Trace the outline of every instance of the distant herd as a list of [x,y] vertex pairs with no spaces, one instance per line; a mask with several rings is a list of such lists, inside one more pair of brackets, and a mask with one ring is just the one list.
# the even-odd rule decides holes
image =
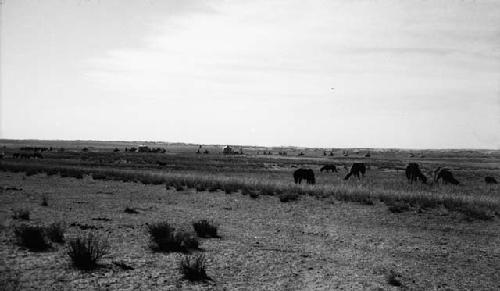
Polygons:
[[[423,184],[427,184],[428,180],[426,176],[422,172],[419,165],[416,163],[409,163],[405,170],[405,175],[410,183],[420,180]],[[432,180],[436,183],[440,181],[444,184],[449,184],[458,185],[460,183],[453,175],[449,169],[439,167],[433,171],[434,176]],[[302,180],[305,180],[309,184],[315,184],[316,180],[315,179],[314,171],[310,169],[301,168],[294,171],[293,175],[295,184],[301,184]],[[367,166],[363,163],[353,163],[348,173],[344,178],[344,180],[348,180],[352,175],[359,179],[365,176]],[[338,172],[335,165],[326,165],[320,168],[320,172],[326,171],[327,172]],[[496,178],[488,176],[484,178],[485,184],[497,184]]]

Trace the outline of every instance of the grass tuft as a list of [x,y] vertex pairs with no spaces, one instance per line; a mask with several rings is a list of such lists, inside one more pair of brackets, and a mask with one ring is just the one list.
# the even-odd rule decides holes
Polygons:
[[200,220],[192,224],[195,231],[200,238],[218,238],[219,236],[217,233],[217,227],[206,220]]
[[182,274],[183,274],[183,278],[192,282],[197,282],[210,281],[211,279],[206,272],[206,266],[205,257],[201,254],[190,256],[188,255],[184,256],[179,263],[179,268]]
[[80,236],[69,240],[67,253],[75,267],[81,270],[92,270],[98,268],[98,263],[100,259],[108,253],[109,246],[106,240],[99,239],[94,233],[88,233],[90,234]]

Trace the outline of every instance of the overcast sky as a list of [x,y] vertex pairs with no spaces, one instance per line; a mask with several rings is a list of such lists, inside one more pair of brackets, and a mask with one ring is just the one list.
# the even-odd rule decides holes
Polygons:
[[1,53],[0,138],[9,138],[182,141],[200,143],[328,147],[478,148],[500,148],[500,1],[373,1],[350,0],[340,1],[251,1],[67,0],[1,0]]

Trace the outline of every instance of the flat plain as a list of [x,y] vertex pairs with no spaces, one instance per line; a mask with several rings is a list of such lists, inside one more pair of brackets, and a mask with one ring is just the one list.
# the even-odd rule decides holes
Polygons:
[[[196,153],[198,146],[179,144],[146,144],[167,149],[164,153],[123,152],[140,143],[9,141],[3,140],[5,157],[1,160],[0,185],[0,269],[4,288],[18,289],[95,290],[137,289],[142,290],[394,290],[500,290],[500,196],[498,184],[485,184],[484,176],[500,177],[500,152],[467,150],[418,151],[391,149],[311,149],[242,147],[243,155],[223,155],[221,146],[203,146],[200,154]],[[31,251],[16,243],[15,229],[23,224],[44,226],[59,222],[65,225],[65,242],[86,233],[91,233],[108,242],[109,249],[95,270],[83,271],[73,266],[67,254],[67,243],[54,243],[45,251]],[[218,227],[219,238],[199,238],[200,249],[187,253],[159,252],[152,249],[147,226],[159,222],[167,222],[178,230],[194,233],[192,222],[206,219]],[[184,279],[178,265],[183,256],[203,254],[209,280],[194,282]],[[418,162],[429,180],[427,184],[408,182],[403,170],[409,162]],[[297,168],[312,168],[316,176],[316,185],[294,185],[292,174]],[[461,184],[452,185],[433,182],[432,173],[437,166],[449,168]],[[343,180],[353,162],[363,162],[369,167],[364,178]],[[41,154],[43,158],[14,159],[12,154],[30,151],[21,147],[53,147]],[[320,166],[329,164],[337,165],[338,173],[319,172]],[[29,210],[29,220],[23,220],[13,215],[20,209]],[[124,212],[128,207],[136,213]],[[288,195],[294,199],[280,199]]]

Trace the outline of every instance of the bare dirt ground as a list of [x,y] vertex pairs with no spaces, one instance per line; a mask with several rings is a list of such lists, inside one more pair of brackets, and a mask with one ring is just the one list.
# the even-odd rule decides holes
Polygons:
[[[48,177],[44,174],[27,177],[20,173],[0,173],[0,223],[0,266],[2,276],[17,276],[21,289],[90,290],[122,289],[157,290],[393,290],[401,289],[418,290],[500,290],[500,223],[498,218],[488,221],[466,221],[459,214],[440,209],[420,213],[412,212],[393,214],[380,201],[371,206],[302,196],[298,202],[281,203],[275,196],[261,196],[256,199],[234,193],[166,190],[163,185],[148,185],[110,181],[95,181],[88,177],[80,180],[72,178]],[[15,245],[12,228],[22,222],[11,218],[13,209],[25,208],[31,210],[30,224],[46,224],[62,221],[67,225],[66,238],[91,230],[109,240],[111,248],[100,269],[92,272],[82,272],[72,267],[65,252],[65,247],[57,244],[48,252],[30,252]],[[182,255],[177,253],[164,254],[150,251],[146,223],[167,221],[181,229],[192,230],[191,223],[199,219],[208,219],[219,225],[220,239],[201,239],[201,248],[207,259],[207,271],[213,282],[197,284],[183,280],[177,266]],[[403,285],[398,287],[388,284],[387,275],[392,271]],[[119,268],[112,262],[124,262],[135,269],[126,271]],[[39,205],[43,195],[48,196],[48,207]],[[138,210],[138,214],[123,213],[127,206]],[[17,187],[23,190],[6,190],[6,187]]]

